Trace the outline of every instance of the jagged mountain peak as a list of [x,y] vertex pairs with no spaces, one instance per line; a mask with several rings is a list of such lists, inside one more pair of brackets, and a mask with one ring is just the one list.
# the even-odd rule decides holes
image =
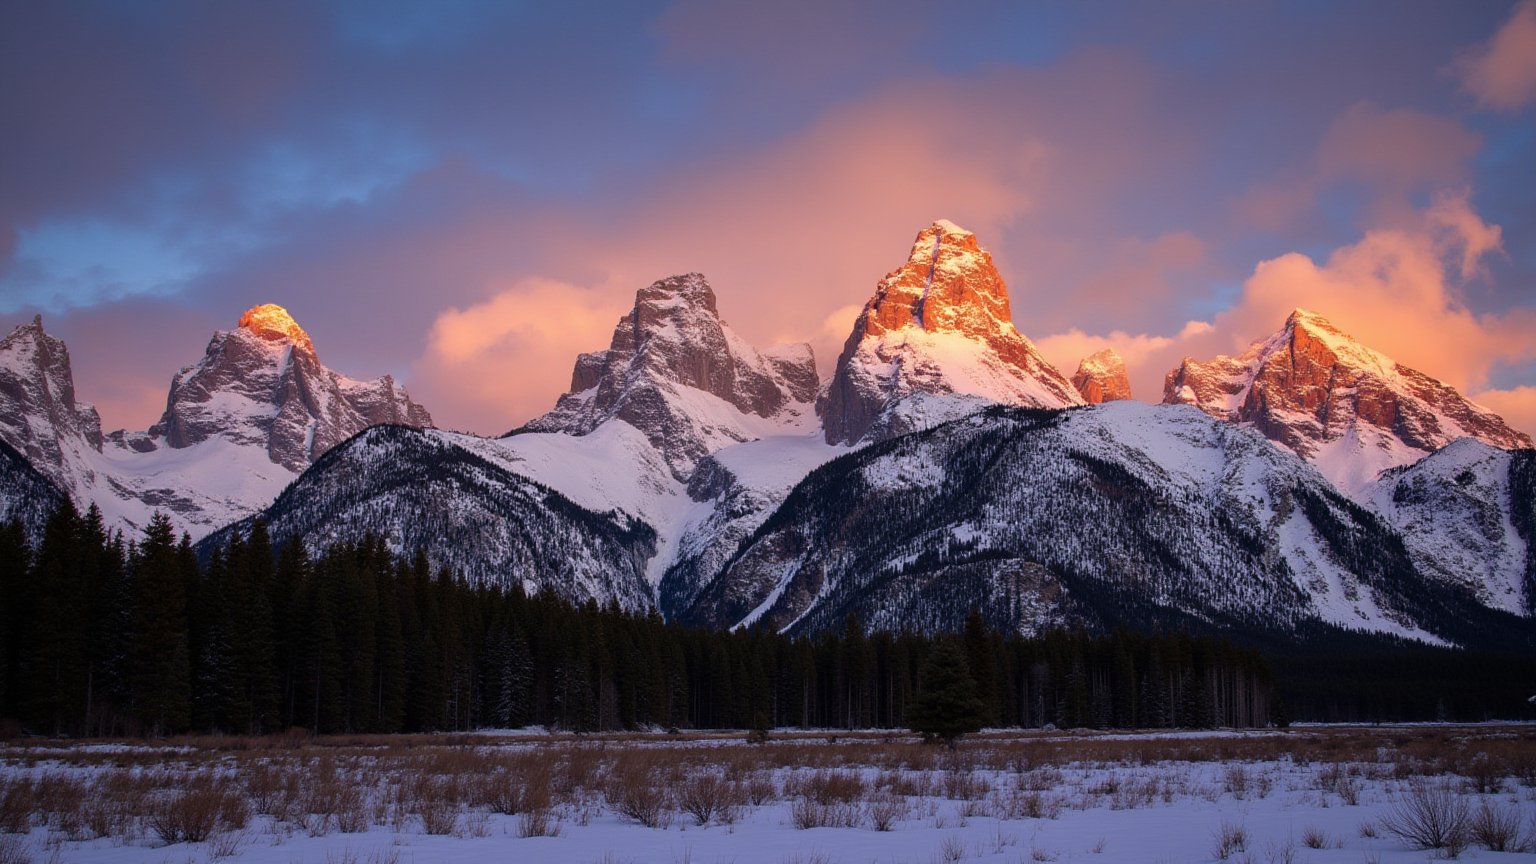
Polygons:
[[974,234],[942,218],[918,232],[906,263],[882,279],[864,312],[867,334],[912,327],[931,332],[955,332],[976,335],[1005,326],[1012,328],[1008,291],[988,252],[980,246]]
[[234,330],[216,332],[199,362],[180,371],[173,379],[165,413],[146,436],[123,436],[124,445],[140,451],[154,450],[162,443],[180,450],[214,438],[265,448],[271,461],[298,473],[327,450],[369,426],[388,423],[424,427],[432,425],[430,415],[387,375],[372,381],[355,381],[321,364],[309,336],[283,307],[266,303],[245,311]]
[[1203,362],[1187,358],[1165,378],[1164,403],[1190,404],[1219,419],[1250,426],[1316,464],[1339,488],[1357,496],[1385,469],[1413,462],[1461,437],[1472,437],[1499,448],[1532,447],[1531,438],[1509,427],[1500,417],[1467,399],[1450,386],[1358,342],[1319,313],[1296,308],[1277,332],[1256,342],[1239,357],[1222,356]]
[[242,314],[238,322],[239,328],[267,340],[282,342],[286,341],[301,346],[313,354],[314,347],[309,335],[297,322],[285,307],[268,303],[252,307]]
[[49,479],[64,489],[75,488],[90,471],[77,464],[79,453],[101,450],[103,441],[99,416],[92,405],[77,400],[69,351],[64,341],[46,332],[40,314],[29,323],[18,325],[0,343],[0,438],[18,451]]
[[1076,389],[1012,324],[1008,290],[988,251],[981,247],[975,235],[943,219],[919,231],[906,262],[883,278],[861,312],[840,356],[834,378],[817,403],[828,443],[849,443],[888,437],[928,425],[991,402],[1040,407],[1061,407],[1083,403]]
[[1110,346],[1082,359],[1072,379],[1074,385],[1088,404],[1101,404],[1105,402],[1132,399],[1131,389],[1124,359]]
[[551,411],[516,430],[585,436],[609,421],[623,421],[642,432],[667,463],[675,479],[685,482],[700,459],[722,446],[752,440],[798,422],[816,393],[820,383],[809,346],[781,346],[761,353],[732,330],[719,316],[714,291],[701,273],[686,273],[662,279],[638,289],[632,309],[618,320],[608,350],[580,354],[574,366],[571,388]]

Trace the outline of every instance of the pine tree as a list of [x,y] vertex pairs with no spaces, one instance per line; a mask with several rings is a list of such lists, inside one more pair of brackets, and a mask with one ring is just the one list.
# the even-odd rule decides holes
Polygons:
[[22,715],[34,729],[57,735],[84,725],[88,668],[85,622],[86,592],[83,582],[84,561],[81,520],[73,505],[66,502],[48,519],[31,578],[34,603],[24,625],[28,634],[22,652],[23,686],[28,697]]
[[28,595],[26,574],[30,568],[31,551],[27,544],[24,527],[18,519],[13,519],[0,528],[0,717],[14,716],[14,701],[18,687],[18,672],[16,664],[21,648],[22,622],[26,620],[24,604]]
[[975,681],[968,670],[964,654],[951,640],[941,639],[936,644],[921,668],[919,675],[919,694],[905,712],[908,727],[930,740],[942,740],[953,750],[962,735],[979,730],[985,721],[985,706],[977,694]]
[[130,679],[135,714],[147,733],[157,735],[182,730],[188,726],[190,703],[190,664],[187,629],[185,572],[171,523],[165,515],[157,512],[153,516],[134,555],[133,574],[134,611]]

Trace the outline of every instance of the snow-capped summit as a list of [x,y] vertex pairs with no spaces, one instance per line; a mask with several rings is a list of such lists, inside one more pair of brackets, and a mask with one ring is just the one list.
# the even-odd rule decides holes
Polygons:
[[323,366],[308,335],[281,305],[265,304],[251,308],[241,316],[237,329],[215,333],[201,362],[182,369],[173,379],[165,413],[145,436],[124,436],[120,439],[134,450],[147,451],[165,445],[179,450],[218,436],[237,444],[263,447],[271,460],[295,472],[301,471],[327,450],[369,426],[388,423],[424,427],[432,425],[430,415],[387,375],[369,382],[352,380]]
[[1088,404],[1101,404],[1105,402],[1127,400],[1132,398],[1128,376],[1124,360],[1113,348],[1106,348],[1083,359],[1072,379],[1073,384]]
[[838,444],[888,437],[938,422],[994,402],[1037,407],[1063,407],[1084,402],[1074,387],[1013,325],[1007,289],[988,252],[979,245],[974,234],[942,219],[918,233],[906,263],[883,279],[861,313],[839,359],[833,379],[818,402],[827,441]]
[[1500,417],[1465,398],[1453,388],[1357,342],[1317,313],[1297,308],[1277,333],[1257,342],[1239,357],[1220,356],[1204,364],[1188,358],[1165,378],[1164,403],[1192,404],[1216,418],[1251,426],[1310,461],[1344,491],[1356,496],[1384,469],[1412,463],[1461,437],[1472,437],[1499,448],[1530,448],[1533,440],[1507,426]]
[[180,371],[173,380],[163,416],[148,432],[117,431],[103,436],[96,409],[76,399],[68,352],[62,340],[45,334],[40,318],[15,329],[0,345],[0,438],[26,456],[31,464],[83,506],[96,502],[110,527],[137,530],[158,509],[195,537],[259,510],[323,452],[370,426],[387,423],[429,427],[432,418],[388,377],[356,382],[321,365],[310,337],[282,307],[268,304],[247,310],[234,330],[215,333],[201,361]]
[[34,467],[64,489],[76,487],[82,479],[79,451],[100,451],[103,441],[99,415],[92,405],[77,401],[68,350],[63,340],[46,333],[40,315],[31,322],[17,327],[0,342],[0,438],[24,455]]
[[562,396],[553,410],[525,425],[519,432],[554,432],[586,436],[611,419],[621,420],[638,429],[663,456],[676,480],[685,482],[700,459],[723,446],[777,433],[807,417],[819,383],[809,345],[781,346],[761,353],[736,334],[719,316],[713,291],[704,276],[693,272],[661,280],[637,291],[634,307],[618,321],[608,350],[581,354],[575,364],[570,392]]

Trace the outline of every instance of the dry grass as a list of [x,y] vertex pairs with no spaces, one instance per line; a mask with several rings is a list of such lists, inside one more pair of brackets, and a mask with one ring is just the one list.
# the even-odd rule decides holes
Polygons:
[[[210,861],[234,854],[254,813],[274,833],[353,834],[384,824],[401,833],[548,836],[611,812],[636,824],[665,829],[681,816],[698,825],[734,823],[749,808],[787,802],[786,816],[796,828],[837,826],[889,832],[910,821],[944,828],[980,817],[1014,820],[1054,819],[1065,810],[1150,808],[1189,798],[1257,800],[1274,792],[1309,796],[1321,806],[1382,803],[1384,789],[1401,789],[1394,813],[1374,824],[1432,849],[1472,842],[1498,852],[1528,845],[1520,804],[1481,802],[1463,808],[1460,829],[1419,834],[1422,789],[1443,791],[1450,803],[1428,805],[1431,827],[1478,794],[1530,801],[1536,778],[1536,729],[1517,726],[1425,729],[1337,728],[1186,738],[1145,738],[1089,733],[998,733],[973,736],[956,752],[924,746],[908,735],[840,733],[834,745],[822,734],[776,733],[768,743],[748,744],[737,734],[693,733],[497,738],[469,736],[207,738],[84,750],[71,743],[27,741],[0,747],[0,837],[46,827],[58,841],[108,838],[121,843],[206,843]],[[1232,858],[1254,857],[1245,836],[1232,837],[1229,824],[1214,838],[1213,849]],[[1319,832],[1320,849],[1333,841]]]
[[1234,853],[1246,851],[1248,839],[1246,828],[1240,823],[1223,821],[1216,830],[1213,837],[1212,852],[1214,858],[1224,861],[1228,860]]

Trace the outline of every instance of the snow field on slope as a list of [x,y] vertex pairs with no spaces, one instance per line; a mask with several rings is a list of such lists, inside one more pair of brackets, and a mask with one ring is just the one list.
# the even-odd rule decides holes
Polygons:
[[[186,448],[162,447],[142,454],[108,443],[100,453],[83,446],[75,454],[76,464],[87,465],[94,476],[77,487],[80,498],[97,503],[109,528],[121,528],[135,537],[156,510],[168,513],[178,532],[187,531],[194,541],[269,504],[298,475],[270,460],[264,446],[236,443],[224,437],[213,437]],[[198,510],[191,515],[162,503],[151,504],[139,497],[125,498],[120,488],[141,495],[158,492],[157,500],[172,498],[193,502]]]
[[[1365,733],[1345,752],[1309,748],[1333,733],[1176,732],[1144,735],[986,737],[950,755],[936,748],[912,747],[844,731],[759,748],[728,740],[669,741],[659,736],[563,746],[524,736],[499,736],[480,746],[415,750],[338,751],[320,758],[276,750],[245,756],[201,754],[184,749],[117,748],[109,762],[91,747],[52,750],[50,759],[9,750],[0,760],[0,778],[120,782],[128,777],[155,788],[113,834],[98,838],[63,811],[36,819],[30,832],[0,836],[7,849],[72,864],[152,864],[226,861],[241,864],[436,864],[440,862],[787,864],[1015,864],[1034,861],[1121,864],[1225,861],[1416,864],[1445,854],[1419,849],[1387,830],[1386,819],[1418,782],[1441,788],[1475,814],[1483,808],[1515,818],[1526,832],[1536,820],[1536,792],[1503,775],[1495,792],[1479,793],[1473,780],[1450,774],[1413,778],[1413,759],[1389,746],[1393,737],[1417,740],[1418,732]],[[360,792],[353,804],[299,796],[285,819],[253,812],[244,828],[219,832],[207,841],[165,844],[146,815],[153,802],[175,799],[177,779],[209,768],[204,755],[215,755],[216,790],[258,802],[246,792],[256,762],[279,777],[298,775],[301,790],[326,789],[325,765],[335,765],[340,783]],[[552,775],[552,801],[542,812],[551,836],[527,836],[528,817],[495,812],[486,780],[521,789],[523,770],[542,762]],[[679,805],[701,777],[738,789],[734,811],[703,824]],[[653,828],[623,814],[626,790],[657,807]],[[1495,853],[1469,843],[1467,860],[1534,862],[1534,853]],[[1292,748],[1334,753],[1335,762],[1291,756]],[[426,831],[429,809],[440,833]],[[1379,753],[1361,751],[1379,740]],[[340,819],[355,820],[343,834]]]
[[[931,332],[908,326],[894,332],[863,340],[851,362],[864,368],[864,375],[874,381],[886,381],[893,372],[914,379],[938,379],[947,391],[960,395],[975,396],[998,403],[1045,407],[1062,407],[1069,404],[1034,378],[1003,362],[986,344],[959,333]],[[923,389],[919,384],[903,382],[896,390],[900,393]],[[898,356],[909,359],[892,369],[893,364],[880,360],[885,356]]]
[[[1461,438],[1415,464],[1388,473],[1364,491],[1366,500],[1402,537],[1420,565],[1439,578],[1468,585],[1485,604],[1518,614],[1525,608],[1526,543],[1511,519],[1515,504],[1510,497],[1511,454],[1471,438]],[[1401,487],[1410,494],[1401,503],[1394,498]]]

